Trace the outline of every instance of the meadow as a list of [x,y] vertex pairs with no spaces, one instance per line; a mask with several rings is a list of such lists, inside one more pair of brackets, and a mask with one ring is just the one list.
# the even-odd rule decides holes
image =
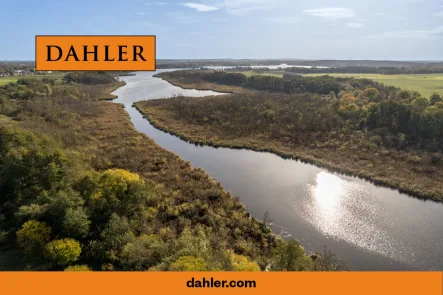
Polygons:
[[[429,98],[433,93],[437,93],[443,96],[443,74],[437,74],[397,75],[369,74],[305,74],[305,76],[317,76],[328,75],[336,77],[341,77],[348,78],[352,77],[358,79],[370,79],[387,85],[391,85],[403,89],[413,91],[417,91],[424,96]],[[279,71],[262,72],[255,71],[240,72],[248,77],[255,75],[262,75],[278,77],[283,77],[284,73],[285,72]]]
[[[407,75],[393,75],[371,74],[331,74],[332,76],[337,77],[345,77],[364,78],[373,80],[382,83],[386,85],[392,85],[399,88],[413,91],[417,91],[424,96],[429,98],[434,92],[443,95],[443,74],[429,74]],[[323,74],[309,74],[306,76],[318,76]]]
[[65,73],[60,72],[60,73],[49,74],[43,75],[30,75],[16,76],[0,77],[0,86],[5,85],[11,82],[15,82],[20,79],[26,79],[33,78],[38,79],[40,80],[45,78],[58,80],[63,78],[65,74]]
[[247,76],[248,77],[255,75],[262,75],[278,77],[283,77],[284,73],[283,71],[269,71],[271,72],[256,71],[250,70],[252,71],[248,71],[240,72],[243,74]]

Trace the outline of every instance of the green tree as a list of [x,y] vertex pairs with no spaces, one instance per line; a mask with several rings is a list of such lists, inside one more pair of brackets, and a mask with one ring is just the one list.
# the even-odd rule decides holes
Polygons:
[[312,262],[310,258],[306,254],[304,248],[300,245],[298,241],[294,240],[289,240],[282,243],[277,249],[274,257],[274,261],[272,265],[272,270],[279,271],[307,271],[312,269]]
[[431,105],[435,105],[437,102],[441,102],[443,101],[440,95],[436,93],[433,93],[430,98],[430,103]]
[[71,208],[67,209],[64,217],[62,227],[64,233],[68,236],[75,238],[84,238],[88,235],[91,222],[88,217],[83,208],[80,207],[75,209]]
[[57,143],[47,137],[42,135],[38,137],[30,132],[21,130],[10,126],[0,126],[0,204],[4,204],[12,211],[16,209],[20,204],[34,199],[43,192],[56,188],[66,174],[66,169],[68,160],[63,152],[57,148]]
[[31,220],[22,225],[21,229],[17,231],[17,239],[19,246],[23,248],[25,252],[29,254],[36,253],[40,252],[50,239],[51,232],[51,228],[45,223],[34,220]]
[[368,88],[363,91],[365,92],[363,92],[366,97],[371,98],[378,96],[379,92],[376,88]]
[[57,265],[62,266],[68,265],[78,260],[80,256],[81,252],[81,246],[79,242],[73,239],[67,238],[68,239],[56,240],[52,241],[46,245],[45,250],[45,256],[48,260]]
[[146,270],[162,262],[162,259],[166,256],[167,252],[167,246],[159,236],[151,234],[153,235],[143,235],[137,238],[132,242],[125,245],[122,251],[121,256],[121,262],[124,269],[133,270]]
[[419,97],[415,99],[414,99],[411,104],[413,108],[416,112],[422,112],[429,106],[429,102],[430,103],[428,99],[424,97]]

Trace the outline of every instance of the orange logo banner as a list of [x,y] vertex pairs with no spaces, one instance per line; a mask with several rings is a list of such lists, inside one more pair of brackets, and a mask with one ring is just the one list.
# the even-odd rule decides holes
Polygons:
[[193,294],[252,294],[256,295],[265,294],[314,294],[367,295],[418,295],[442,295],[442,272],[341,272],[307,273],[300,272],[262,273],[204,272],[197,273],[191,272],[176,273],[172,272],[86,272],[82,273],[74,272],[28,272],[0,273],[1,289],[2,294],[69,295],[94,295],[101,294],[112,295],[135,294],[178,294],[182,295]]
[[36,70],[41,71],[96,71],[100,70],[105,71],[155,71],[156,67],[156,36],[36,36]]

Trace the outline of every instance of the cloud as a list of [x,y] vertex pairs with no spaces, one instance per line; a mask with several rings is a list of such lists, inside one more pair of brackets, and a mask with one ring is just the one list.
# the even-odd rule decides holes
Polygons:
[[360,28],[364,26],[364,24],[360,23],[347,23],[346,25],[349,27],[356,28]]
[[440,12],[436,12],[435,11],[434,16],[440,17],[443,17],[443,11],[438,11]]
[[414,30],[398,31],[388,32],[378,35],[366,36],[366,38],[378,39],[383,38],[409,38],[407,39],[416,38],[428,38],[443,37],[443,26],[440,26],[435,28],[427,30]]
[[273,18],[268,18],[269,21],[277,23],[286,24],[296,24],[303,20],[301,19],[303,18],[293,17],[277,17]]
[[190,8],[195,9],[200,12],[205,12],[218,10],[219,8],[220,7],[211,6],[203,4],[193,3],[182,3],[182,5],[187,7]]
[[269,9],[276,6],[278,4],[275,2],[280,2],[283,0],[275,0],[271,1],[267,0],[218,0],[217,6],[225,8],[228,13],[235,15],[242,15],[248,12],[256,10],[260,10]]
[[137,15],[145,15],[147,13],[143,12],[138,12]]
[[354,12],[352,10],[345,8],[321,8],[319,9],[313,9],[303,10],[304,13],[309,15],[327,18],[337,19],[338,18],[349,18],[354,16]]

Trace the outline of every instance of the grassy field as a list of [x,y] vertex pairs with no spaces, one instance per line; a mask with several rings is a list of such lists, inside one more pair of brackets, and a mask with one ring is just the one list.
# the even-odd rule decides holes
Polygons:
[[[386,85],[392,85],[400,88],[419,92],[424,96],[429,98],[434,92],[438,93],[443,95],[443,74],[431,74],[409,75],[392,75],[370,74],[331,74],[332,76],[339,77],[347,77],[364,78],[371,79],[375,81],[383,83]],[[318,76],[323,74],[309,74],[306,76]]]
[[0,86],[3,85],[7,84],[11,82],[16,82],[18,79],[29,78],[43,79],[44,78],[55,79],[57,80],[62,78],[66,73],[61,72],[59,73],[43,75],[32,75],[14,76],[4,77],[0,77]]
[[241,73],[249,77],[255,75],[263,75],[279,77],[283,77],[284,72],[283,71],[265,72],[247,71]]
[[[400,88],[419,92],[424,96],[429,98],[434,92],[443,95],[443,74],[429,74],[407,75],[393,75],[371,74],[327,74],[336,77],[345,77],[364,78],[371,79],[375,81],[383,83],[386,85],[392,85]],[[258,75],[267,75],[279,77],[283,77],[283,72],[267,72],[259,73],[252,71],[248,71],[246,72],[240,72],[247,76]],[[320,76],[326,74],[308,74],[305,76]]]

